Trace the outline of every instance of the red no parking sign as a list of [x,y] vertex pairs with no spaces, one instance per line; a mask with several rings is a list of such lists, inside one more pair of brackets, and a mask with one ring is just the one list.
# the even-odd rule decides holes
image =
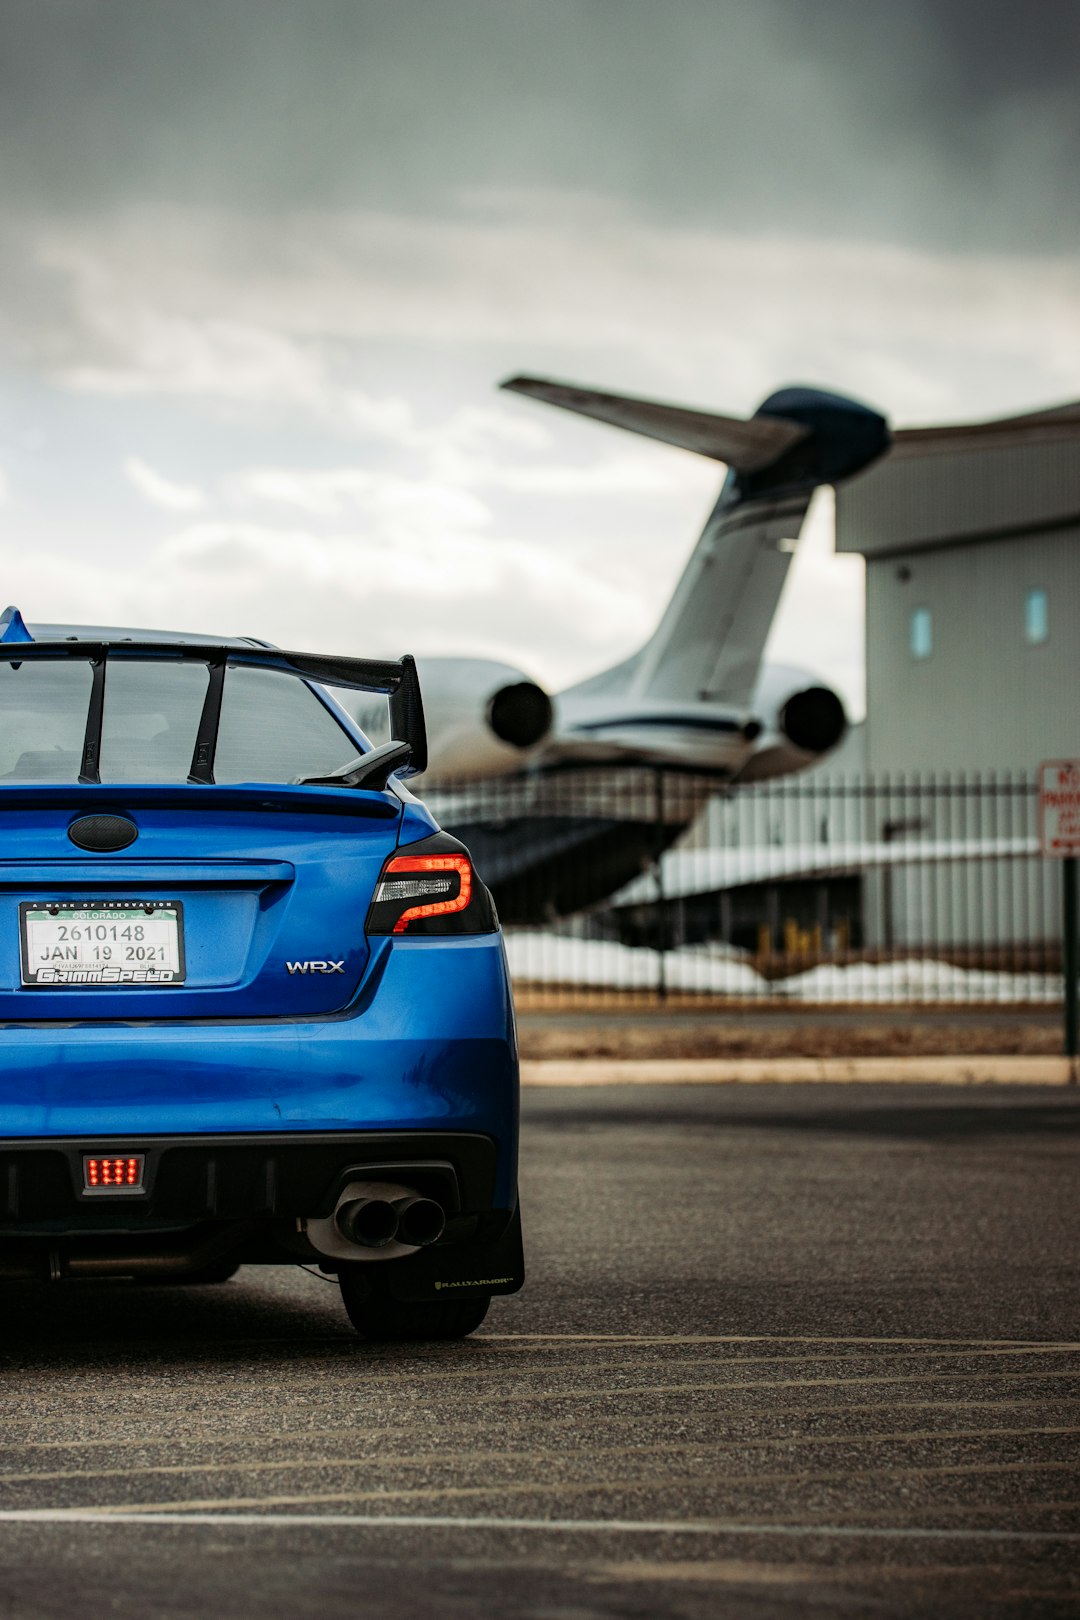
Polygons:
[[1080,853],[1080,760],[1057,760],[1044,762],[1039,769],[1039,839],[1041,852],[1048,856],[1074,856]]
[[1074,1060],[1073,1079],[1077,1079],[1076,1060],[1080,1054],[1080,954],[1078,950],[1078,920],[1080,913],[1078,897],[1077,856],[1080,852],[1080,760],[1057,760],[1042,763],[1039,772],[1039,842],[1043,856],[1062,857],[1063,925],[1062,956],[1065,1030],[1064,1048],[1066,1055]]

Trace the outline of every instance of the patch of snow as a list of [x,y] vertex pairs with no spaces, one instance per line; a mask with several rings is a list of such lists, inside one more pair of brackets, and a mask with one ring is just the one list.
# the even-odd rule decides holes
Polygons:
[[[505,941],[513,978],[528,982],[622,989],[651,989],[659,985],[660,964],[657,952],[610,941],[587,940],[547,932],[507,931]],[[673,990],[747,997],[771,993],[768,984],[750,965],[731,954],[718,955],[710,951],[673,950],[664,956],[664,977],[668,988]]]
[[[834,1004],[922,1002],[952,1004],[975,1003],[1059,1002],[1063,993],[1060,976],[965,969],[931,958],[876,963],[824,964],[773,982],[759,974],[747,959],[728,946],[673,949],[664,958],[664,980],[670,991],[749,998],[761,997]],[[542,931],[508,930],[504,938],[513,978],[530,984],[634,990],[657,988],[661,979],[658,953],[648,949]]]
[[[712,893],[747,884],[860,872],[877,867],[916,867],[953,862],[1037,858],[1039,842],[1032,836],[936,840],[914,839],[885,843],[879,841],[770,845],[757,844],[731,848],[673,849],[662,856],[663,887],[668,899]],[[633,879],[611,899],[614,907],[654,903],[656,896],[656,879],[650,874]]]
[[935,959],[915,959],[880,963],[859,962],[844,966],[824,964],[783,980],[782,991],[788,998],[816,1002],[926,1002],[965,1003],[1056,1002],[1062,998],[1062,980],[1056,975],[966,969]]

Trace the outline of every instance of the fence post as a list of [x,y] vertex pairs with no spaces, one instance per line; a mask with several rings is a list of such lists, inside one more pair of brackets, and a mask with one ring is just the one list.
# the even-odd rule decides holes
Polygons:
[[1066,1056],[1076,1059],[1080,1047],[1080,1020],[1078,1016],[1078,918],[1077,857],[1068,855],[1062,862],[1063,896],[1063,954],[1064,998],[1064,1051]]
[[662,768],[658,768],[654,774],[655,796],[654,812],[655,822],[655,849],[654,870],[657,894],[656,903],[656,946],[658,965],[658,978],[657,989],[658,999],[663,1003],[667,997],[666,969],[667,934],[666,901],[663,872],[663,858],[665,843],[664,818],[664,788]]

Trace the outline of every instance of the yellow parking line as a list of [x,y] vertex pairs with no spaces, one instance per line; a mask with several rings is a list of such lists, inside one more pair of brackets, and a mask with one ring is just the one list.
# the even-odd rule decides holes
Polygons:
[[[142,1449],[175,1445],[179,1439],[186,1445],[251,1445],[359,1437],[374,1440],[430,1433],[430,1420],[418,1422],[393,1425],[337,1425],[327,1428],[248,1430],[228,1434],[219,1430],[192,1431],[184,1424],[179,1433],[162,1431],[152,1434],[142,1430],[126,1439],[117,1436],[40,1440],[17,1437],[0,1450],[24,1451],[82,1451],[135,1443]],[[1047,1406],[1055,1408],[1080,1405],[1080,1396],[1056,1395],[1006,1399],[906,1400],[889,1402],[888,1412],[1005,1412],[1017,1409],[1027,1410]],[[867,1412],[871,1408],[864,1402],[815,1405],[810,1409],[787,1406],[742,1407],[733,1415],[737,1422],[773,1417],[789,1421],[802,1415],[825,1417]],[[473,1437],[486,1428],[531,1427],[538,1421],[527,1414],[501,1414],[487,1425],[482,1418],[438,1425],[441,1435],[464,1434]],[[601,1426],[601,1432],[649,1423],[650,1419],[636,1414],[605,1414],[590,1420]],[[543,1415],[544,1430],[569,1428],[581,1439],[590,1416],[578,1413],[567,1417]],[[711,1412],[704,1420],[712,1424],[717,1420]],[[784,1436],[774,1443],[787,1442]]]
[[[504,1390],[488,1386],[475,1390],[459,1390],[456,1399],[463,1405],[475,1400],[487,1409],[519,1402],[577,1401],[598,1398],[608,1401],[631,1397],[718,1393],[769,1392],[838,1388],[885,1388],[909,1384],[938,1385],[946,1383],[1007,1385],[1021,1382],[1080,1381],[1079,1369],[1039,1368],[1028,1371],[925,1371],[895,1374],[844,1375],[835,1377],[718,1380],[686,1383],[620,1384],[552,1389],[529,1388]],[[410,1388],[398,1387],[392,1392],[398,1402],[423,1400],[430,1380]],[[361,1396],[367,1391],[363,1381],[348,1384],[349,1397]],[[147,1391],[147,1399],[157,1408],[161,1402],[159,1392]],[[376,1395],[390,1393],[382,1386],[373,1387]],[[691,1371],[691,1365],[671,1369],[677,1372]],[[128,1400],[128,1412],[136,1410],[135,1402]]]
[[[284,1472],[317,1469],[370,1468],[374,1462],[380,1470],[462,1462],[470,1464],[500,1462],[538,1463],[566,1461],[567,1451],[520,1448],[470,1449],[465,1454],[447,1449],[394,1455],[378,1452],[357,1456],[323,1456],[268,1460],[132,1465],[114,1468],[27,1471],[0,1474],[0,1484],[23,1485],[74,1479],[80,1480],[222,1473]],[[1080,1434],[1080,1426],[1059,1426],[884,1432],[859,1435],[845,1434],[748,1438],[730,1437],[720,1440],[642,1442],[623,1446],[590,1446],[590,1455],[604,1458],[753,1449],[894,1444],[1004,1438],[1066,1436]]]
[[1080,1532],[1053,1530],[1019,1530],[1009,1527],[964,1528],[929,1526],[871,1526],[846,1523],[773,1523],[749,1520],[584,1520],[483,1515],[368,1515],[333,1513],[291,1513],[169,1510],[136,1512],[91,1508],[0,1510],[0,1523],[90,1524],[99,1530],[103,1525],[159,1525],[266,1527],[270,1529],[340,1527],[352,1530],[409,1529],[524,1531],[563,1534],[627,1534],[804,1539],[848,1539],[1012,1543],[1021,1544],[1070,1544],[1080,1541]]
[[147,1504],[130,1502],[101,1507],[102,1513],[142,1513],[288,1506],[312,1503],[418,1501],[520,1495],[577,1495],[616,1490],[639,1492],[643,1489],[692,1486],[732,1486],[743,1490],[764,1485],[792,1485],[846,1483],[858,1479],[885,1483],[896,1480],[998,1476],[1057,1473],[1080,1474],[1080,1462],[1047,1461],[1028,1463],[954,1464],[886,1469],[807,1470],[788,1472],[695,1475],[685,1473],[573,1482],[553,1481],[502,1482],[463,1486],[433,1486],[364,1490],[341,1490],[285,1495],[195,1499]]
[[1060,1350],[1080,1350],[1080,1341],[1046,1341],[1012,1338],[960,1338],[800,1335],[732,1335],[681,1334],[676,1335],[592,1333],[485,1333],[470,1342],[509,1341],[542,1343],[581,1342],[672,1344],[714,1343],[731,1344],[771,1343],[800,1345],[809,1344],[947,1346],[1019,1346]]

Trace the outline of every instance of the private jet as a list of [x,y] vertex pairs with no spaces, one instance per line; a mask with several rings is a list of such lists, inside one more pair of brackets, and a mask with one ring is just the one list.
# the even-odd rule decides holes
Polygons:
[[[442,823],[470,846],[506,921],[537,923],[599,901],[639,873],[683,832],[713,793],[806,769],[838,745],[848,725],[840,696],[804,670],[763,662],[763,651],[811,497],[820,484],[837,484],[872,464],[891,444],[882,415],[855,400],[808,387],[791,387],[772,394],[747,420],[526,376],[514,376],[505,389],[710,458],[728,467],[719,497],[652,635],[631,658],[553,696],[520,670],[482,660],[443,657],[417,660],[428,723],[429,757],[416,789],[434,804]],[[379,735],[379,718],[368,707],[354,711],[366,731]]]

